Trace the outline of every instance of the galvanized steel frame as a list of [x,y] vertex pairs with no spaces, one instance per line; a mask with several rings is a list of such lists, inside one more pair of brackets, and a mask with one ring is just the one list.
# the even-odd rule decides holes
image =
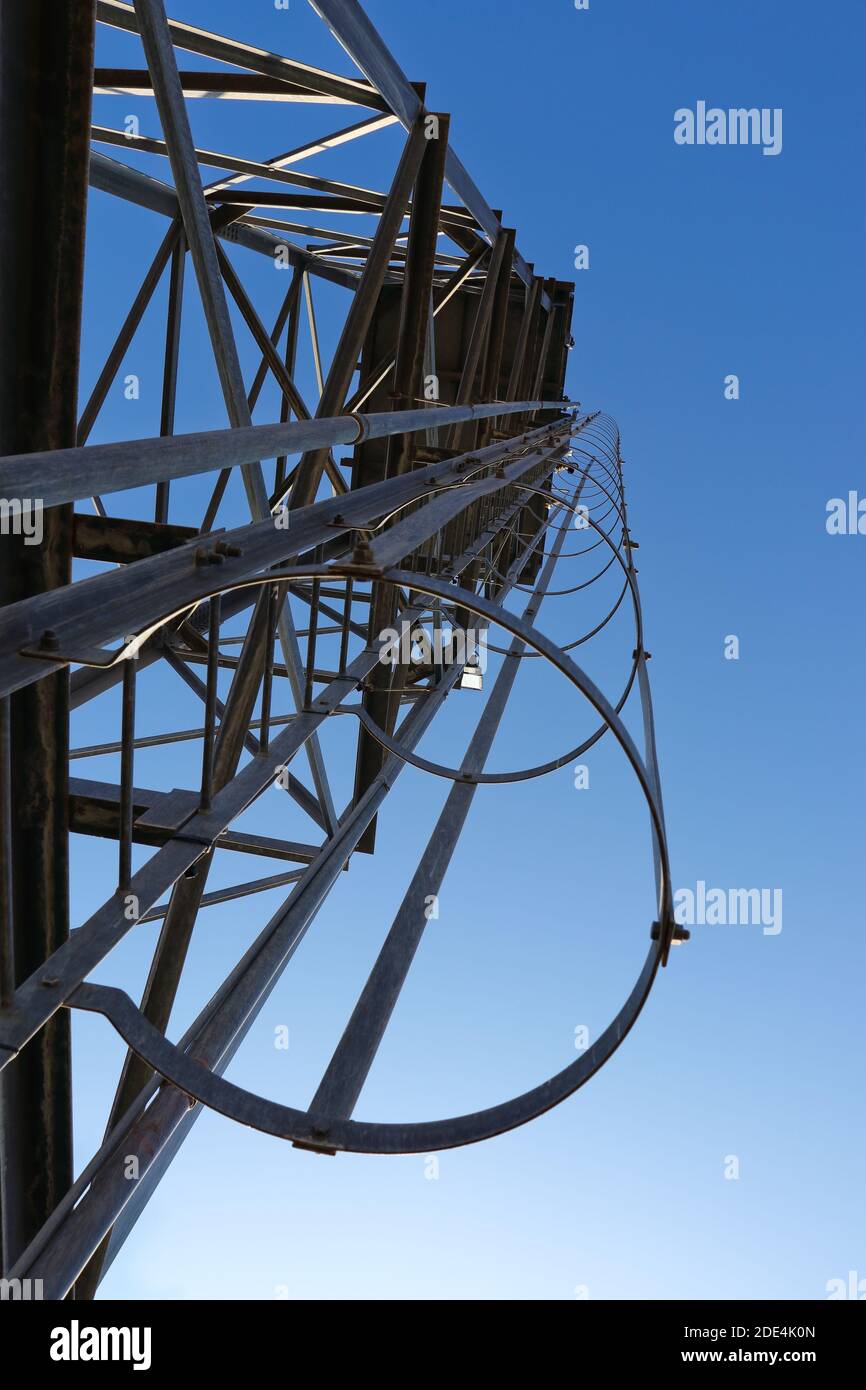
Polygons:
[[[167,18],[161,0],[99,0],[42,76],[24,72],[24,97],[52,103],[58,131],[46,150],[69,164],[33,238],[68,222],[80,251],[65,320],[47,303],[31,352],[45,378],[46,336],[56,334],[77,363],[85,183],[171,219],[76,426],[74,373],[64,385],[63,426],[44,437],[4,425],[0,494],[12,508],[37,497],[66,560],[43,567],[23,593],[7,586],[0,615],[0,1101],[5,1159],[1,1181],[4,1274],[43,1279],[47,1297],[91,1296],[203,1105],[314,1150],[396,1153],[476,1142],[531,1119],[570,1095],[602,1066],[632,1026],[679,930],[675,925],[641,610],[615,424],[544,390],[551,378],[562,388],[571,299],[533,271],[451,147],[447,115],[426,111],[423,87],[408,82],[356,0],[310,0],[361,74],[349,79]],[[579,755],[609,731],[634,769],[652,822],[657,894],[650,950],[625,1006],[589,1051],[533,1091],[477,1114],[402,1126],[353,1120],[355,1106],[426,924],[418,904],[442,882],[478,785],[548,773]],[[334,1057],[306,1112],[243,1092],[222,1075],[352,853],[369,851],[378,810],[408,761],[453,782],[443,810]],[[63,853],[43,867],[63,903],[69,828],[118,840],[117,878],[101,907],[70,936],[68,920],[33,923],[15,890],[34,862],[18,819],[19,763],[35,753],[11,734],[50,694],[61,729],[37,766],[54,777]],[[413,751],[445,700],[464,678],[465,660],[427,670],[411,661],[383,671],[379,630],[388,614],[409,626],[446,612],[459,624],[500,625],[511,641],[460,766],[446,769]],[[603,721],[588,741],[542,767],[511,774],[485,773],[487,757],[525,657],[542,657],[570,681]],[[193,141],[187,104],[201,97],[361,106],[374,114],[264,161],[200,149]],[[178,1043],[165,1036],[200,910],[282,885],[292,891]],[[71,1009],[100,1012],[129,1045],[102,1146],[72,1182],[70,1102],[61,1098]],[[160,437],[91,445],[86,441],[164,271],[169,270]],[[585,589],[608,570],[561,591],[549,587],[579,504],[599,540],[626,576],[620,596],[600,624],[561,647],[533,625],[543,600]],[[184,383],[180,322],[187,255],[202,304],[230,428],[174,435],[176,398]],[[155,96],[163,138],[133,136],[94,125],[92,141],[167,157],[171,185],[74,141],[89,127],[90,75],[96,92],[143,91]],[[308,174],[297,165],[399,123],[407,134],[396,172],[386,193]],[[166,661],[203,700],[202,727],[135,739],[136,694],[142,671]],[[615,707],[566,653],[609,624],[630,590],[636,629],[630,676]],[[163,921],[141,1004],[87,978],[126,933],[151,920]],[[321,845],[239,833],[231,826],[277,777],[325,837]],[[200,788],[159,794],[134,786],[136,749],[195,738],[203,744]],[[460,303],[471,316],[451,404],[418,402],[422,370],[436,365],[436,320]],[[228,244],[269,256],[284,250],[293,275],[268,331],[225,249]],[[332,716],[359,716],[356,794],[338,816],[318,735]],[[120,739],[69,752],[68,712],[119,684],[123,695]],[[207,894],[207,870],[221,848],[296,861],[300,867]],[[352,301],[332,361],[322,362],[312,293],[316,277],[351,290]],[[93,20],[140,35],[143,69],[93,69]],[[397,339],[350,395],[362,350],[390,288],[401,294]],[[199,528],[170,523],[172,481],[209,475],[214,489]],[[344,479],[333,450],[365,447],[388,440],[382,477],[359,486]],[[261,214],[260,209],[375,215],[372,238]],[[19,1136],[51,1121],[54,1136],[41,1161],[39,1201],[24,1191]],[[293,380],[303,304],[314,355],[320,400],[311,412]],[[120,751],[120,786],[68,780],[68,759]],[[153,523],[111,517],[103,499],[131,488],[153,488]],[[3,37],[31,53],[54,16],[41,0]],[[233,469],[241,476],[251,520],[213,530]],[[242,377],[229,296],[262,356],[249,391]],[[73,584],[68,563],[75,552],[119,561],[109,572]],[[252,414],[269,373],[280,390],[280,421],[254,425]],[[639,752],[620,715],[637,680],[645,743]],[[183,72],[178,49],[233,66],[233,73]],[[250,613],[237,657],[226,655],[223,623]],[[26,254],[6,200],[2,237],[21,268]],[[317,666],[318,639],[340,633],[338,670]],[[271,717],[273,680],[286,680],[295,712]],[[25,188],[28,173],[7,139],[2,173]],[[41,960],[21,971],[21,939],[41,932]],[[358,412],[390,379],[393,409]],[[312,791],[288,767],[299,752],[308,759]],[[13,412],[15,371],[5,367],[3,409]],[[505,605],[519,589],[531,594],[522,618]],[[81,499],[92,499],[96,522],[72,517]],[[135,1185],[121,1171],[130,1153],[142,1163]],[[310,609],[300,632],[292,619],[292,597]],[[227,700],[217,698],[218,670],[233,673]],[[133,872],[133,844],[155,851]],[[223,171],[217,182],[203,183],[203,164]],[[273,487],[266,484],[263,460],[275,460]],[[460,205],[443,203],[446,182]],[[555,490],[577,472],[575,490]]]

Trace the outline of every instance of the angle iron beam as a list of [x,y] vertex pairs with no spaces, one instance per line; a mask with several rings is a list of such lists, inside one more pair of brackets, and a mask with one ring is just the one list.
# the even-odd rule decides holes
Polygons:
[[[438,895],[479,784],[454,782],[367,981],[308,1108],[311,1115],[350,1119],[374,1060],[429,919],[425,909],[432,895]],[[520,667],[518,658],[525,645],[515,637],[503,661],[460,766],[470,773],[483,771]],[[562,528],[522,617],[531,622],[539,611],[567,534]],[[525,561],[525,551],[515,562],[519,570],[512,572],[512,583]]]
[[[376,90],[363,82],[338,76],[291,60],[244,43],[205,31],[176,20],[169,20],[168,27],[171,42],[182,50],[198,53],[270,77],[293,82],[314,93],[337,99],[342,104],[354,104],[383,109],[383,104]],[[97,0],[97,18],[100,23],[134,32],[141,30],[140,8],[117,0]]]
[[[361,803],[342,820],[339,831],[304,876],[287,902],[278,910],[187,1034],[189,1050],[221,1076],[243,1041],[339,874],[370,817],[374,815],[406,764],[391,756]],[[152,1165],[157,1182],[165,1169],[158,1162],[163,1151],[173,1158],[172,1137],[185,1119],[179,1138],[181,1143],[201,1108],[190,1110],[188,1098],[171,1086],[162,1085],[147,1112],[146,1124],[134,1123],[123,1138],[126,1152],[134,1151],[147,1132],[147,1145],[141,1152],[140,1183],[118,1182],[118,1158],[109,1139],[101,1152],[106,1158],[101,1168],[89,1164],[92,1180],[83,1202],[68,1210],[28,1265],[33,1277],[43,1278],[47,1298],[62,1297],[137,1192],[146,1200],[151,1189],[145,1182]],[[456,664],[426,699],[412,708],[400,728],[401,740],[410,748],[419,742],[462,669]],[[122,1242],[132,1225],[126,1222],[116,1234]],[[135,1219],[137,1203],[128,1212]]]
[[[178,198],[174,188],[158,179],[93,150],[90,162],[90,183],[92,187],[170,218],[179,216]],[[357,272],[330,266],[301,247],[261,226],[238,221],[215,230],[221,237],[264,255],[273,260],[281,248],[292,266],[299,265],[322,278],[352,290],[356,288],[359,277]],[[242,216],[242,209],[237,209],[238,216]]]
[[[406,141],[385,206],[382,211],[368,259],[334,354],[317,410],[317,418],[331,417],[342,411],[382,286],[396,236],[403,219],[427,143],[424,126],[419,123],[411,131]],[[307,451],[301,458],[290,504],[292,511],[314,502],[325,463],[324,450]]]
[[[56,669],[57,659],[20,655],[21,650],[49,629],[68,646],[87,647],[145,629],[148,623],[174,609],[198,603],[214,590],[211,566],[198,566],[190,549],[185,547],[76,583],[59,592],[50,592],[0,610],[0,695],[25,687]],[[356,526],[362,526],[401,504],[430,492],[434,482],[453,492],[457,484],[464,485],[465,458],[420,468],[411,474],[373,484],[352,496],[352,512],[345,518],[346,502],[341,497],[325,500],[290,516],[292,525],[286,530],[269,520],[248,524],[220,537],[241,555],[226,557],[220,570],[227,588],[231,579],[241,583],[292,554],[300,554]],[[557,434],[548,426],[493,445],[475,455],[479,467],[504,461],[515,453]],[[580,432],[581,424],[562,426]]]
[[[409,82],[357,0],[311,0],[311,4],[374,87],[380,92],[406,129],[411,128],[425,110],[414,88]],[[446,175],[449,184],[482,229],[492,246],[501,228],[500,221],[490,208],[452,147],[449,147]],[[516,249],[514,255],[515,271],[527,285],[531,278],[530,267]]]

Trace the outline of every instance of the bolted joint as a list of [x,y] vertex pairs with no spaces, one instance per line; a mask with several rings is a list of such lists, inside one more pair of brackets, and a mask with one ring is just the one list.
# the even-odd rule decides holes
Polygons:
[[202,567],[206,565],[218,565],[224,563],[227,554],[241,553],[237,547],[229,547],[225,542],[220,542],[212,549],[202,546],[197,547],[194,553],[194,562],[197,567]]
[[352,557],[352,563],[355,565],[371,565],[375,562],[372,551],[368,541],[359,533],[355,533]]
[[[671,933],[671,944],[683,944],[690,940],[691,934],[684,926],[674,923]],[[652,924],[651,933],[651,939],[655,941],[660,939],[664,933],[662,925],[657,921]]]

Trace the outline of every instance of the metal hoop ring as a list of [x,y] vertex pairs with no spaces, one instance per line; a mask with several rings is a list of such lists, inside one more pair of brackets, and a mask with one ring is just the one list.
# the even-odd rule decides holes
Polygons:
[[[640,974],[623,1008],[596,1042],[581,1057],[537,1087],[513,1099],[478,1112],[440,1121],[393,1124],[316,1116],[280,1104],[233,1085],[168,1041],[120,990],[84,983],[69,996],[66,1005],[105,1014],[130,1047],[155,1071],[191,1097],[241,1123],[313,1149],[381,1153],[403,1153],[446,1148],[480,1141],[524,1124],[569,1097],[597,1071],[619,1046],[639,1015],[667,949],[673,924],[670,870],[663,813],[654,780],[654,771],[646,766],[626,728],[601,691],[573,661],[531,625],[479,595],[465,591],[459,595],[462,606],[491,622],[498,623],[548,658],[572,681],[605,721],[635,772],[650,813],[659,875],[659,912],[663,927],[656,932]],[[454,587],[438,580],[391,568],[376,576],[382,580],[442,598],[454,597]],[[290,579],[321,577],[322,572],[346,576],[355,567],[338,565],[288,568],[226,589]]]

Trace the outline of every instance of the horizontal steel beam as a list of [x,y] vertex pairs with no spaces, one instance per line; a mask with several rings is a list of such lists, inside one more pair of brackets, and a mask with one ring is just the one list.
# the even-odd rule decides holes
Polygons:
[[[185,98],[273,102],[301,104],[345,104],[330,96],[316,92],[297,83],[256,73],[223,71],[218,72],[187,70],[179,73]],[[129,95],[153,97],[151,78],[145,69],[94,69],[94,95]]]
[[[75,1184],[12,1273],[18,1278],[28,1268],[44,1279],[47,1297],[62,1296],[123,1210],[127,1213],[110,1248],[109,1263],[201,1108],[190,1109],[187,1097],[153,1077]],[[361,836],[406,764],[391,756],[361,801],[343,818],[338,832],[303,876],[294,894],[276,913],[179,1044],[207,1062],[218,1077],[226,1069]],[[423,702],[415,706],[400,727],[400,739],[412,748],[424,733],[461,672],[456,663]],[[117,1183],[114,1171],[116,1135],[122,1133],[124,1152],[136,1149],[142,1136],[142,1125],[133,1118],[159,1088],[160,1092],[145,1121],[150,1141],[142,1155],[139,1183]],[[469,558],[464,555],[452,571],[458,575]],[[85,1201],[74,1205],[92,1182]],[[523,555],[513,568],[513,577],[518,574]]]
[[361,414],[142,439],[0,458],[0,495],[8,501],[37,501],[46,507],[166,480],[192,476],[318,448],[339,445],[353,446],[361,441],[426,430],[435,422],[436,426],[542,411],[575,409],[573,402],[535,400],[438,408],[434,413],[429,409]]
[[[162,181],[93,150],[91,154],[89,180],[92,187],[171,218],[180,217],[179,203],[174,188]],[[284,254],[291,266],[299,266],[313,274],[354,291],[360,278],[352,271],[331,266],[294,243],[260,226],[234,220],[230,225],[217,227],[217,236],[274,259],[279,248],[285,248]]]
[[[302,65],[252,46],[172,20],[168,21],[171,37],[177,47],[209,56],[270,76],[309,86],[310,90],[332,98],[393,112],[408,131],[412,128],[425,106],[356,0],[310,0],[315,9],[362,72],[368,77],[368,83],[346,79]],[[503,228],[454,150],[449,146],[446,165],[446,180],[492,244]],[[133,7],[116,0],[99,0],[96,13],[100,22],[136,32],[138,25]],[[514,271],[528,285],[532,280],[532,268],[515,248]],[[550,308],[549,296],[542,294],[543,307]]]
[[[322,724],[346,700],[380,660],[380,647],[374,640],[348,665],[347,671],[318,696],[312,708],[297,716],[290,726],[270,743],[268,750],[246,764],[214,796],[208,811],[198,811],[134,874],[128,886],[142,915],[155,906],[167,890],[214,845],[230,824],[262,794]],[[0,1068],[51,1018],[70,993],[136,923],[126,915],[124,894],[115,893],[90,917],[48,961],[17,989],[10,1009],[0,1012]],[[445,573],[456,578],[470,566],[499,529],[518,509],[513,505],[499,524],[473,543]],[[327,846],[337,844],[347,825],[345,818]],[[403,616],[412,621],[423,609],[414,608]],[[460,668],[455,664],[448,671],[456,678]],[[425,699],[421,708],[427,712],[431,703]]]
[[[373,212],[381,211],[387,196],[380,191],[304,173],[292,167],[279,167],[263,162],[245,159],[196,146],[195,154],[199,163],[245,175],[247,179],[260,178],[353,200],[364,205],[364,211]],[[128,135],[124,132],[95,125],[92,129],[92,137],[96,142],[142,150],[146,152],[168,157],[168,146],[164,140],[144,135]],[[205,189],[206,196],[217,202],[230,202],[253,206],[267,205],[269,196],[261,191],[218,187],[212,190]],[[284,205],[278,200],[274,205]]]
[[[132,790],[134,815],[133,836],[134,842],[158,847],[165,843],[199,808],[201,793],[182,790],[167,793],[135,786]],[[113,839],[118,838],[121,789],[115,784],[79,778],[69,778],[70,828],[74,833]],[[311,862],[318,852],[318,846],[246,832],[227,831],[216,841],[216,848],[301,863]]]
[[[169,33],[175,46],[185,51],[197,53],[300,86],[312,93],[340,104],[355,104],[385,110],[381,96],[373,86],[359,80],[343,77],[281,56],[242,42],[217,35],[176,20],[169,20]],[[96,11],[98,22],[137,34],[140,25],[134,7],[119,0],[98,0]]]
[[199,535],[193,527],[135,519],[75,513],[73,532],[73,557],[118,564],[127,564],[159,554],[182,545]]
[[[42,678],[62,664],[99,664],[101,651],[107,664],[112,659],[102,644],[145,630],[174,612],[210,596],[216,588],[228,589],[258,577],[267,568],[370,521],[382,513],[431,490],[432,477],[447,485],[444,500],[453,499],[442,514],[438,498],[386,532],[389,545],[398,544],[407,527],[422,539],[436,529],[434,517],[459,514],[478,493],[463,478],[463,461],[455,460],[370,486],[351,497],[351,516],[336,520],[349,503],[340,496],[287,515],[292,525],[284,530],[272,521],[254,522],[220,537],[224,546],[241,553],[225,554],[221,566],[197,565],[193,547],[186,546],[33,598],[0,611],[0,693],[10,693]],[[537,451],[502,470],[504,475],[487,481],[495,491],[524,475],[538,460]],[[515,451],[512,441],[479,452],[479,469]],[[551,437],[551,447],[561,447],[562,437],[543,429],[523,438],[526,445],[539,447],[545,438]],[[417,542],[406,537],[401,555],[407,554]],[[50,647],[38,646],[46,630],[52,635]]]
[[[310,2],[369,81],[382,95],[390,108],[407,130],[413,127],[424,107],[414,87],[406,77],[357,0],[310,0]],[[493,245],[502,228],[501,223],[484,198],[450,144],[444,174],[449,184]],[[528,285],[532,279],[532,268],[515,248],[513,265],[515,272]],[[545,308],[551,307],[546,293],[541,300]]]

